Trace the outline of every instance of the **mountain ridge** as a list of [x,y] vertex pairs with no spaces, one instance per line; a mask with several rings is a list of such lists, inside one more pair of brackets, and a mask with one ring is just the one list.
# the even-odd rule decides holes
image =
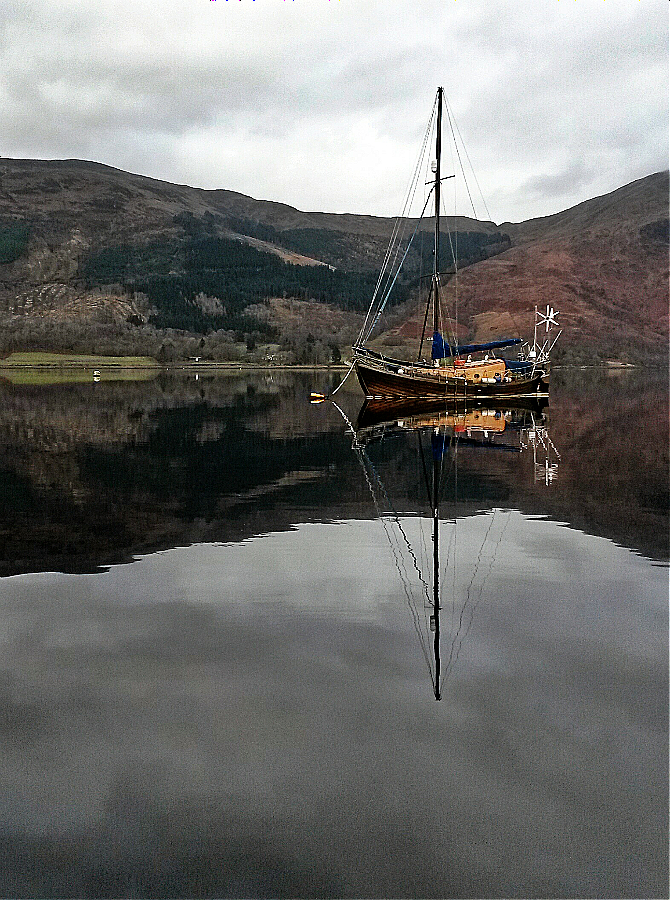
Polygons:
[[[521,243],[541,236],[545,238],[564,235],[564,224],[570,220],[574,226],[575,221],[581,220],[582,227],[591,224],[602,227],[604,209],[616,208],[619,201],[639,197],[641,190],[648,199],[649,194],[648,187],[653,186],[658,202],[651,208],[648,202],[643,204],[636,217],[642,224],[668,213],[668,170],[662,170],[631,182],[612,191],[581,202],[558,212],[545,216],[532,218],[519,223],[504,222],[499,227],[508,231]],[[633,217],[629,209],[628,222]],[[666,200],[664,205],[662,200],[664,193]],[[588,212],[586,216],[581,216],[581,212]]]
[[[299,223],[305,226],[309,223],[318,226],[325,223],[340,230],[357,230],[361,233],[388,236],[390,225],[396,218],[353,213],[332,213],[314,210],[305,211],[279,201],[258,199],[243,193],[222,188],[209,189],[194,187],[184,184],[175,184],[149,176],[139,175],[105,164],[86,160],[35,160],[0,157],[0,213],[3,195],[2,176],[15,174],[9,169],[58,170],[67,171],[87,170],[99,175],[105,175],[116,181],[137,183],[142,188],[149,187],[190,198],[196,211],[209,212],[251,212],[262,209],[279,214],[279,224],[285,228]],[[490,231],[496,228],[495,224],[464,216],[448,216],[449,221],[472,226],[478,230]],[[418,220],[411,217],[406,221],[414,223]],[[195,203],[196,198],[202,200],[200,204]]]

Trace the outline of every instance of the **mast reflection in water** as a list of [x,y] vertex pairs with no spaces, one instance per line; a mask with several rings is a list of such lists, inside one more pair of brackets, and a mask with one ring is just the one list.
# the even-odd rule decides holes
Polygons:
[[[495,405],[495,401],[459,403],[441,400],[401,399],[367,399],[362,406],[355,427],[340,407],[332,400],[353,434],[352,446],[359,460],[377,512],[383,524],[428,671],[436,700],[441,700],[443,684],[456,662],[474,615],[473,609],[465,626],[465,615],[484,549],[495,520],[495,509],[479,551],[466,594],[461,606],[456,631],[452,629],[448,658],[443,670],[441,660],[441,633],[440,614],[445,605],[440,586],[440,508],[442,500],[449,496],[455,510],[458,503],[458,449],[467,448],[512,453],[532,449],[535,481],[543,478],[547,486],[556,478],[560,456],[549,436],[545,413],[546,400],[516,398],[504,405]],[[370,445],[407,432],[414,432],[431,525],[432,563],[429,570],[422,569],[419,560],[422,554],[413,548],[401,520],[368,452]],[[451,567],[455,577],[458,517],[453,515],[445,576]],[[455,586],[448,603],[454,612],[458,602]],[[500,440],[502,435],[512,432],[516,438],[513,443]],[[495,553],[489,564],[489,574],[495,563]]]

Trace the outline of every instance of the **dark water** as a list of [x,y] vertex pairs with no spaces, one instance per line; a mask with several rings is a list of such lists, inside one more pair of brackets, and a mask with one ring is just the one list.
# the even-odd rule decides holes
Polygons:
[[[307,404],[308,390],[329,387],[329,376],[284,374],[123,384],[0,387],[0,740],[0,895],[15,896],[666,897],[668,893],[668,389],[635,373],[556,373],[547,415],[524,412],[459,421],[412,421],[367,427],[356,442],[335,406]],[[437,470],[440,489],[440,703],[435,701],[435,632],[430,630],[433,554],[430,490]],[[344,390],[336,399],[354,425],[361,396]]]

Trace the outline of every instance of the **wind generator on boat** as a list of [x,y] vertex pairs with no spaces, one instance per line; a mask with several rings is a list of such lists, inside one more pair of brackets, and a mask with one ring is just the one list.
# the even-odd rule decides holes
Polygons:
[[[557,339],[549,334],[557,324],[555,311],[548,306],[546,314],[536,311],[533,347],[518,338],[505,338],[484,343],[460,344],[455,330],[453,340],[445,340],[441,332],[442,316],[440,301],[441,274],[439,270],[441,183],[454,175],[441,175],[443,88],[439,86],[415,171],[401,216],[396,220],[391,239],[367,316],[353,348],[353,365],[366,396],[384,398],[443,398],[451,400],[466,400],[470,398],[548,396],[549,354]],[[426,306],[423,329],[417,360],[411,361],[391,358],[369,348],[367,343],[382,314],[432,196],[434,200],[434,240],[433,269]],[[402,233],[407,224],[407,213],[417,186],[429,137],[435,121],[435,160],[432,165],[433,178],[420,218],[404,250]],[[431,363],[422,359],[425,332],[431,305],[433,330]],[[495,351],[519,345],[519,357],[513,360],[497,356]],[[538,341],[538,327],[545,324],[544,342]],[[455,274],[458,266],[457,251],[451,245]],[[448,114],[454,136],[452,115]]]

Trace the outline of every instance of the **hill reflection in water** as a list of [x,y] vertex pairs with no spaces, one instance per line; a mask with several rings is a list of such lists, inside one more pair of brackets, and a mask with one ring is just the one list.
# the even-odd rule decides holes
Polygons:
[[[0,701],[3,860],[0,864],[0,893],[17,896],[667,896],[667,402],[664,384],[653,389],[630,376],[556,375],[545,424],[559,462],[553,479],[539,478],[524,416],[440,423],[462,437],[456,459],[429,439],[436,423],[422,425],[428,438],[423,461],[406,412],[358,437],[374,470],[362,470],[353,436],[333,404],[308,405],[308,390],[328,388],[328,376],[273,375],[39,388],[2,386],[2,575],[0,609],[4,639]],[[420,564],[432,556],[425,467],[438,451],[450,466],[441,508],[443,701],[436,704],[386,529],[401,527]],[[361,397],[341,391],[336,398],[355,425]],[[423,591],[409,556],[404,570]]]
[[[80,572],[128,560],[138,553],[201,541],[239,540],[257,533],[286,529],[297,522],[375,515],[361,494],[361,474],[340,416],[330,404],[314,407],[304,402],[315,376],[278,373],[264,376],[161,380],[149,383],[37,387],[1,386],[0,431],[0,530],[5,550],[0,556],[0,575],[45,570]],[[585,372],[568,384],[554,386],[549,414],[549,434],[561,458],[560,474],[550,491],[536,490],[529,453],[520,460],[480,454],[463,455],[459,471],[474,509],[507,504],[533,515],[544,515],[623,544],[654,559],[667,560],[668,467],[667,394],[664,383],[650,388],[628,375],[587,377]],[[419,496],[413,442],[395,442],[389,453],[389,484],[404,509]],[[358,395],[344,395],[351,418],[356,419]],[[392,477],[393,466],[403,477]]]

